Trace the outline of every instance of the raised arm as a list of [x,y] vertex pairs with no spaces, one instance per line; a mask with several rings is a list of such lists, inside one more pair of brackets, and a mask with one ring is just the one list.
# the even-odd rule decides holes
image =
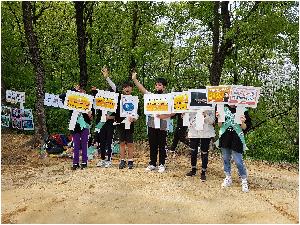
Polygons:
[[149,93],[148,92],[144,87],[137,79],[136,76],[137,78],[137,74],[134,70],[132,73],[132,79],[135,84],[141,93],[145,94]]
[[109,72],[107,67],[105,65],[101,71],[104,77],[110,86],[114,91],[115,93],[117,89],[116,90],[116,86],[113,82],[109,77]]

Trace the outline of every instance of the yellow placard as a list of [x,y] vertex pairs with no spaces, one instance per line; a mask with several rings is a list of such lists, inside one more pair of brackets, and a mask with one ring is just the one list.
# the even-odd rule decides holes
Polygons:
[[178,95],[174,97],[174,110],[187,110],[188,108],[188,94],[181,94],[183,95]]
[[229,86],[215,86],[213,87],[208,87],[207,95],[208,101],[209,102],[228,102],[229,95],[231,87]]
[[115,100],[111,98],[100,97],[96,97],[95,100],[96,106],[105,108],[109,109],[113,109],[115,108],[115,104],[117,104],[113,101]]
[[90,103],[89,98],[81,96],[75,95],[68,95],[67,98],[67,107],[72,108],[73,108],[81,110],[88,110],[90,107]]

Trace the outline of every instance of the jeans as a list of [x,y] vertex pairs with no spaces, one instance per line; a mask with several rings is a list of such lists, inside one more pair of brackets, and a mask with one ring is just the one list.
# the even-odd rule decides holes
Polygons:
[[233,156],[233,158],[238,169],[239,176],[243,179],[247,178],[247,174],[246,169],[244,164],[243,159],[242,153],[239,153],[228,148],[221,148],[223,157],[224,167],[224,171],[226,176],[231,176],[231,156]]
[[192,168],[196,168],[197,162],[198,146],[200,145],[201,154],[202,164],[202,171],[206,171],[208,163],[208,154],[209,146],[211,139],[212,138],[192,138],[190,139],[191,157],[191,164]]

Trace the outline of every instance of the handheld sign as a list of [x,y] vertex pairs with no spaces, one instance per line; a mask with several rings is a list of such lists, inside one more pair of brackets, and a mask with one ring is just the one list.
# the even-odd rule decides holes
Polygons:
[[124,95],[122,93],[121,97],[120,106],[120,117],[127,117],[120,123],[125,123],[125,129],[130,129],[130,125],[131,123],[129,120],[129,116],[133,117],[137,117],[138,103],[139,101],[138,96]]
[[94,108],[102,110],[101,122],[106,122],[106,116],[107,112],[116,112],[118,103],[118,98],[119,94],[114,92],[99,90],[95,98]]

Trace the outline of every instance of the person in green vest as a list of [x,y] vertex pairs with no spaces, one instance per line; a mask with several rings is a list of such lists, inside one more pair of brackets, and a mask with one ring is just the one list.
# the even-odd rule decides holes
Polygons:
[[[224,105],[225,117],[225,122],[219,122],[218,124],[220,128],[219,135],[220,139],[219,140],[219,147],[221,148],[222,152],[224,166],[225,178],[222,184],[223,188],[231,186],[232,182],[231,171],[231,157],[234,160],[238,170],[239,175],[241,179],[242,187],[242,192],[247,192],[249,191],[247,179],[247,173],[245,165],[243,159],[243,154],[246,148],[246,146],[244,134],[250,129],[251,125],[251,120],[248,111],[245,111],[243,116],[240,118],[242,123],[238,124],[234,122],[236,110],[236,106],[232,105]],[[219,117],[219,113],[217,112],[215,117]]]

